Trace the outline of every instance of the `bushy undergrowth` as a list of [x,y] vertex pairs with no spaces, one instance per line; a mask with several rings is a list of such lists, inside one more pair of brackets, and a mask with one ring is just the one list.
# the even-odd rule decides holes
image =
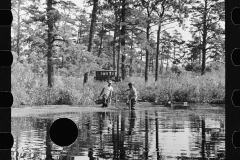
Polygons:
[[[182,102],[183,101],[199,103],[225,103],[225,74],[223,69],[221,70],[213,70],[209,72],[202,76],[198,74],[190,72],[183,72],[179,75],[172,73],[167,73],[160,76],[157,82],[154,81],[154,77],[150,77],[147,83],[144,82],[144,78],[140,77],[133,77],[125,81],[133,81],[139,93],[139,97],[146,100],[151,101],[165,101],[169,100]],[[123,86],[127,86],[126,82],[120,82],[125,84]]]
[[[19,63],[12,66],[12,92],[14,99],[14,106],[25,105],[56,105],[60,104],[75,105],[92,105],[106,83],[97,81],[95,81],[90,76],[89,82],[83,86],[83,79],[74,77],[70,77],[54,76],[54,85],[51,89],[47,87],[47,77],[42,76],[32,72],[31,70],[31,66]],[[203,102],[224,102],[225,98],[225,76],[224,71],[211,71],[213,72],[207,73],[203,76],[197,76],[189,72],[181,73],[178,77],[176,74],[172,73],[160,75],[159,79],[156,83],[151,76],[146,84],[143,77],[131,77],[119,83],[112,83],[116,94],[123,93],[123,90],[127,89],[129,81],[133,82],[139,93],[139,98],[145,99],[149,101],[165,101],[170,99],[174,101]]]

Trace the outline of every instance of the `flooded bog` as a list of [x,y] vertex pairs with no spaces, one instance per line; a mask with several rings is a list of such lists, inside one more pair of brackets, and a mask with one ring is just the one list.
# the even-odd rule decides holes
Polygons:
[[[143,107],[134,111],[122,110],[111,110],[104,112],[72,112],[57,114],[44,114],[32,117],[12,117],[12,133],[14,137],[14,145],[12,149],[12,160],[21,160],[25,159],[44,160],[52,159],[57,160],[63,159],[70,160],[104,160],[102,159],[123,160],[153,160],[204,159],[210,158],[213,159],[225,159],[225,108],[218,106],[206,106],[196,105],[190,109],[184,110],[156,107]],[[52,122],[61,117],[66,117],[71,119],[76,123],[79,128],[79,132],[78,137],[73,145],[66,147],[60,147],[54,144],[46,133]]]

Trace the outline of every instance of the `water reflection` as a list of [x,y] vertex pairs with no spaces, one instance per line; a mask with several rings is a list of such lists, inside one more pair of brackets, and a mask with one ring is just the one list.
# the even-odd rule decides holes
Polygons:
[[201,122],[203,123],[201,123],[202,125],[202,148],[201,155],[202,153],[202,158],[205,159],[205,139],[206,141],[205,136],[205,122],[204,118]]
[[16,117],[12,118],[12,133],[14,137],[14,145],[12,149],[12,160],[34,159],[35,160],[74,160],[83,159],[89,160],[112,159],[116,160],[121,159],[144,159],[148,160],[155,159],[159,160],[166,159],[191,159],[189,158],[202,159],[212,158],[217,159],[224,159],[225,155],[225,117],[224,112],[220,112],[215,110],[204,110],[199,114],[186,110],[161,110],[150,109],[146,110],[125,111],[113,112],[69,113],[64,115],[71,119],[79,126],[79,134],[75,143],[68,147],[61,147],[57,146],[51,142],[48,132],[51,124],[60,115],[44,115],[45,118],[23,117]]
[[159,128],[158,119],[158,113],[159,112],[155,111],[155,125],[156,131],[155,129],[156,139],[156,148],[157,156],[157,160],[160,160],[161,158],[160,152],[159,149],[159,142],[158,144],[159,140],[158,133],[159,133],[158,126]]

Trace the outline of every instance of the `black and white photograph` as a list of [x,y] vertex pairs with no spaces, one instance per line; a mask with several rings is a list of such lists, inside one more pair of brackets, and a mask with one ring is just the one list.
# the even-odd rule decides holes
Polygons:
[[11,50],[13,57],[13,62],[11,68],[11,91],[14,100],[11,111],[11,131],[14,141],[11,151],[11,160],[193,160],[226,160],[225,120],[225,0],[219,0],[12,0]]

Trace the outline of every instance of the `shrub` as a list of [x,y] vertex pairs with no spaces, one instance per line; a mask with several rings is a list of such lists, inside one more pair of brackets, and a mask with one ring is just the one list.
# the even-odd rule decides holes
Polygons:
[[[198,73],[202,73],[201,72],[202,67],[201,64],[197,63],[189,63],[185,66],[185,70],[188,71],[190,71]],[[205,68],[205,72],[211,72],[211,66],[206,66]]]
[[[97,98],[103,87],[107,83],[96,81],[90,76],[88,83],[83,85],[83,80],[84,79],[70,76],[54,76],[54,86],[51,88],[47,87],[47,77],[39,75],[31,71],[31,68],[27,63],[15,63],[12,67],[12,92],[14,99],[14,107],[22,104],[29,105],[54,105],[58,104],[75,105],[91,105],[95,104],[94,101]],[[219,67],[202,76],[198,76],[191,72],[183,71],[180,75],[169,72],[159,75],[159,80],[156,83],[153,76],[149,76],[148,82],[146,84],[143,77],[129,77],[125,80],[118,83],[113,83],[114,93],[116,94],[120,94],[128,88],[128,83],[131,81],[137,89],[140,98],[150,101],[166,101],[170,99],[176,101],[201,102],[209,102],[209,103],[217,101],[224,102],[225,98],[225,79],[224,70]],[[126,97],[125,95],[121,95],[120,98]]]

